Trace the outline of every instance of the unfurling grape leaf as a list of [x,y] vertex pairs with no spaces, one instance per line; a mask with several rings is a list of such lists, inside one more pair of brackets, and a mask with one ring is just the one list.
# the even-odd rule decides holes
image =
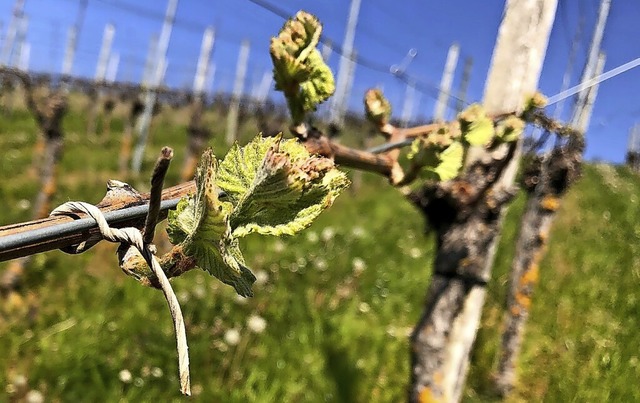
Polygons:
[[258,137],[244,147],[232,149],[220,165],[218,186],[228,193],[234,205],[231,223],[234,236],[243,236],[255,232],[267,235],[292,235],[309,226],[316,217],[326,208],[330,206],[335,198],[349,183],[346,175],[336,169],[332,161],[326,158],[310,155],[302,145],[295,140],[284,140],[279,136],[272,138],[264,138]]
[[544,108],[548,104],[548,100],[541,92],[536,92],[532,95],[528,96],[525,102],[524,110],[529,112],[538,109]]
[[525,124],[523,120],[515,116],[512,115],[500,121],[496,126],[495,132],[496,136],[500,141],[505,142],[512,142],[517,140],[523,132],[525,127]]
[[[210,149],[205,152],[196,175],[196,194],[179,201],[176,211],[169,212],[168,232],[171,242],[180,247],[186,256],[193,258],[198,266],[209,272],[225,283],[233,286],[240,295],[250,296],[255,277],[245,265],[238,243],[238,238],[254,232],[267,235],[292,235],[309,226],[320,213],[332,204],[334,200],[349,183],[345,174],[337,170],[330,159],[310,155],[303,146],[295,140],[282,140],[281,136],[270,138],[258,137],[244,147],[234,145],[222,162],[218,163]],[[224,201],[220,200],[218,194],[221,190],[226,194]]]
[[335,90],[335,82],[331,71],[316,48],[319,42],[322,26],[316,17],[303,11],[299,11],[294,18],[288,20],[282,28],[278,36],[271,39],[270,53],[274,68],[275,89],[284,92],[294,125],[303,122],[305,114],[315,110],[318,104],[322,103],[332,95]]
[[473,146],[487,146],[493,141],[494,133],[493,121],[487,116],[482,106],[478,104],[473,104],[459,114],[458,119],[464,140],[469,144]]
[[380,89],[369,89],[365,94],[364,101],[366,116],[369,121],[378,126],[383,126],[388,123],[392,112],[390,103],[384,96]]
[[234,287],[237,293],[243,296],[252,296],[251,286],[255,280],[255,276],[246,267],[236,239],[232,235],[230,223],[230,216],[234,206],[229,202],[221,202],[218,197],[218,188],[215,184],[217,168],[217,163],[210,148],[203,155],[196,176],[196,195],[181,199],[175,211],[170,211],[168,219],[168,231],[171,242],[182,246],[186,255],[193,257],[198,266],[216,277],[223,282]]
[[447,146],[443,147],[427,139],[416,139],[412,144],[411,151],[408,156],[415,168],[420,166],[420,176],[426,179],[445,181],[453,179],[458,176],[463,165],[464,155],[464,146],[458,141],[450,142]]

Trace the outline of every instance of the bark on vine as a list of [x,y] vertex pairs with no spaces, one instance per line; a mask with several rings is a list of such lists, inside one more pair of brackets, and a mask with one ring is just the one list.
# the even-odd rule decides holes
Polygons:
[[[435,258],[433,278],[428,290],[423,314],[412,335],[411,342],[412,377],[409,392],[409,401],[457,401],[461,399],[468,367],[469,355],[474,342],[486,293],[486,284],[490,278],[497,242],[499,238],[505,209],[514,192],[513,183],[522,149],[521,140],[516,144],[494,151],[483,149],[469,150],[466,173],[456,180],[425,189],[412,196],[417,205],[422,209],[437,233],[438,247]],[[557,4],[557,0],[507,0],[486,86],[483,104],[487,113],[493,116],[522,108],[523,98],[535,92]]]

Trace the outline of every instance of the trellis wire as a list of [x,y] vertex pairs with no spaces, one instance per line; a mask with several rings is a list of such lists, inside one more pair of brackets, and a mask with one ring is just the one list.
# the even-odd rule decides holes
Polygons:
[[[0,262],[2,259],[2,252],[31,245],[56,239],[63,236],[75,234],[97,228],[96,221],[92,218],[83,218],[66,223],[59,224],[32,230],[21,233],[0,237]],[[120,222],[137,218],[144,219],[148,212],[149,208],[147,204],[104,213],[104,216],[110,226]],[[180,198],[162,201],[159,210],[164,211],[175,208]]]

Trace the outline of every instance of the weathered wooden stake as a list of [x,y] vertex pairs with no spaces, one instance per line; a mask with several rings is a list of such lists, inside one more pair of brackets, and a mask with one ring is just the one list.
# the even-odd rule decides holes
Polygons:
[[450,47],[448,52],[444,70],[440,85],[440,89],[439,94],[434,111],[434,121],[444,121],[446,117],[445,115],[449,102],[453,80],[457,64],[460,49],[458,44],[454,43]]
[[239,110],[240,108],[240,102],[244,88],[244,85],[249,55],[250,45],[249,40],[243,40],[240,48],[236,70],[236,74],[231,101],[229,107],[227,122],[226,141],[228,145],[232,144],[237,138]]
[[111,53],[111,49],[115,32],[115,27],[110,23],[105,26],[103,34],[102,43],[96,68],[94,79],[96,88],[91,93],[90,106],[87,124],[87,135],[92,136],[96,135],[97,120],[99,109],[104,97],[104,91],[102,87],[104,86]]
[[[577,135],[569,140],[566,146],[557,147],[542,158],[537,158],[524,175],[525,188],[528,192],[528,200],[523,214],[510,276],[509,288],[507,294],[507,309],[497,372],[495,377],[496,389],[504,397],[513,389],[516,378],[516,365],[523,339],[526,322],[529,315],[533,292],[539,277],[539,265],[544,253],[550,230],[563,196],[579,177],[581,168],[584,148],[584,135],[587,131],[593,106],[597,94],[598,84],[586,90],[586,97],[580,97],[586,103],[574,112]],[[602,73],[606,59],[601,52],[594,70],[589,70],[596,76]]]
[[191,180],[194,176],[198,160],[200,155],[204,149],[208,140],[211,136],[210,130],[202,125],[202,120],[204,101],[204,92],[212,50],[214,45],[215,33],[214,28],[210,27],[205,30],[193,85],[194,97],[192,107],[190,122],[187,129],[188,141],[186,156],[181,175],[183,181]]
[[[493,152],[485,149],[469,149],[465,174],[457,180],[441,184],[436,194],[429,194],[429,187],[411,196],[422,209],[437,233],[437,247],[432,280],[427,293],[424,312],[411,337],[412,359],[412,376],[409,394],[410,401],[437,401],[456,402],[461,400],[469,363],[469,355],[474,342],[486,293],[486,285],[490,277],[505,210],[514,193],[513,184],[521,153],[522,140],[513,145],[501,147]],[[484,107],[489,115],[521,110],[526,96],[532,94],[536,89],[557,5],[557,0],[507,0],[484,93]]]
[[156,90],[163,80],[166,70],[167,63],[166,56],[174,22],[178,0],[169,0],[160,36],[155,49],[154,67],[150,70],[149,85],[150,89],[146,92],[144,100],[144,109],[140,115],[137,124],[137,128],[138,136],[131,163],[132,172],[136,175],[140,173],[153,112],[157,98]]
[[353,69],[351,64],[355,58],[353,52],[354,41],[359,14],[361,0],[351,0],[350,9],[342,47],[342,56],[341,54],[337,77],[335,93],[331,100],[330,113],[330,122],[338,127],[342,126],[345,112],[350,92],[350,82]]

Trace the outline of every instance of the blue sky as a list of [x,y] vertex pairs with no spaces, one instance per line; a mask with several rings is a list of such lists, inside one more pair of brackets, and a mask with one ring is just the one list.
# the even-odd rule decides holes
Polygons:
[[[409,49],[416,48],[418,53],[406,72],[420,81],[423,91],[414,109],[414,116],[429,116],[433,113],[435,89],[440,80],[449,45],[454,42],[460,43],[461,53],[453,88],[459,84],[465,58],[473,57],[473,67],[468,95],[470,101],[480,100],[504,3],[500,1],[449,0],[440,2],[371,0],[363,0],[355,40],[355,47],[363,61],[356,69],[350,107],[359,110],[363,92],[371,86],[382,85],[398,116],[402,108],[405,85],[388,72],[388,67],[401,62]],[[268,53],[269,38],[277,33],[284,20],[248,0],[179,0],[177,20],[169,45],[167,83],[173,86],[192,86],[203,30],[210,25],[215,26],[217,35],[213,55],[216,66],[214,91],[231,91],[240,42],[246,38],[251,42],[246,88],[250,91],[270,68]],[[74,74],[94,76],[104,26],[111,21],[116,28],[113,51],[121,54],[117,80],[140,80],[150,37],[160,31],[167,0],[89,0],[74,68]],[[587,158],[621,162],[626,151],[628,130],[640,117],[640,67],[603,83],[600,88],[588,134]],[[572,39],[580,19],[584,16],[583,41],[578,53],[572,84],[578,83],[595,20],[599,0],[560,0],[539,87],[547,95],[559,93]],[[28,40],[31,45],[30,69],[60,72],[67,31],[75,20],[80,0],[26,0],[25,13],[29,18]],[[603,44],[607,57],[605,71],[640,56],[640,2],[624,0],[613,0]],[[340,44],[343,38],[350,2],[345,0],[270,0],[274,4],[292,14],[301,9],[314,13],[323,21],[325,36]],[[2,0],[0,4],[0,19],[3,37],[10,19],[14,0]],[[339,56],[333,53],[328,63],[337,71]],[[565,111],[572,104],[569,99]]]

